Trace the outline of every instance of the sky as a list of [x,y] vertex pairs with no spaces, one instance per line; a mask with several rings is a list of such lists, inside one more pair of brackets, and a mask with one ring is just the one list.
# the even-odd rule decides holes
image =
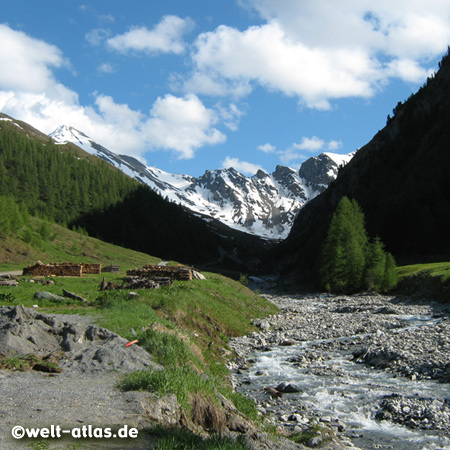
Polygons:
[[195,0],[0,0],[0,111],[28,123],[48,134],[63,124],[74,127],[115,153],[133,156],[145,163],[168,172],[199,176],[207,170],[231,167],[250,177],[260,168],[270,173],[280,164],[298,169],[304,160],[324,152],[347,154],[365,145],[385,124],[394,107],[414,93],[438,70],[438,63],[446,53],[450,42],[450,0]]

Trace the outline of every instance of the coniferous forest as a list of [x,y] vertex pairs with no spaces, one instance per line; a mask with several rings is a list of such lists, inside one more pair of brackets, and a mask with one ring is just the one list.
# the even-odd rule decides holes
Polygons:
[[122,174],[113,170],[100,160],[96,165],[86,158],[80,158],[74,150],[56,145],[50,139],[45,143],[32,139],[13,129],[13,125],[3,123],[0,135],[0,195],[13,197],[17,202],[25,204],[31,214],[66,224],[73,222],[83,215],[93,211],[104,210],[119,201],[136,188],[136,183]]
[[94,158],[70,146],[55,145],[50,138],[46,141],[34,139],[19,130],[14,124],[2,121],[0,127],[0,190],[2,218],[0,224],[6,234],[19,225],[28,213],[73,228],[83,228],[90,236],[102,238],[107,241],[168,259],[176,259],[190,263],[206,262],[218,258],[217,248],[218,239],[202,220],[186,213],[182,208],[163,199],[149,188],[130,178],[100,159]]

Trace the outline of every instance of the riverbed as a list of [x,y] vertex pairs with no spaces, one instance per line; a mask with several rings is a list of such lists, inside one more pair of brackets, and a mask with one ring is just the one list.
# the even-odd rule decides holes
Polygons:
[[250,335],[233,339],[231,345],[238,355],[232,366],[236,389],[255,400],[261,414],[286,433],[299,433],[318,423],[333,429],[343,442],[361,449],[433,450],[450,448],[450,308],[445,305],[401,297],[367,294],[355,296],[309,295],[297,296],[265,295],[280,308],[281,313],[255,322],[260,331]]

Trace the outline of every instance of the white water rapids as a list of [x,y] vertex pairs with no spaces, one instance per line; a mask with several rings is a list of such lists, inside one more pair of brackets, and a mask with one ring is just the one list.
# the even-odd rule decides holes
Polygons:
[[[375,417],[383,397],[397,394],[407,397],[434,399],[450,403],[450,385],[431,380],[413,380],[381,370],[376,370],[359,363],[354,363],[351,353],[339,350],[332,346],[328,350],[325,344],[340,340],[364,339],[364,334],[355,336],[304,341],[292,346],[271,346],[269,351],[261,351],[248,355],[254,362],[249,370],[237,376],[238,382],[245,382],[237,389],[246,395],[254,398],[258,404],[263,404],[267,395],[264,391],[264,387],[275,387],[282,382],[293,384],[300,388],[300,393],[283,394],[284,409],[287,404],[289,409],[283,412],[288,415],[297,409],[307,409],[327,423],[338,421],[345,424],[345,436],[351,440],[357,448],[366,449],[425,450],[450,449],[450,436],[441,431],[429,431],[397,424],[387,420],[378,421]],[[394,316],[405,323],[405,327],[392,330],[392,333],[400,333],[411,328],[436,325],[440,319],[433,319],[431,315],[404,315]],[[312,351],[317,358],[321,371],[311,370],[294,363]]]

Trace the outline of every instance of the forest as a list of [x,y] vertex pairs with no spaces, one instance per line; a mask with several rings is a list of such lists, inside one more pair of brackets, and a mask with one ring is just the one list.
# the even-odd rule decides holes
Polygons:
[[128,177],[104,161],[86,155],[70,146],[55,145],[49,138],[47,143],[30,137],[12,123],[1,121],[0,126],[0,194],[3,217],[0,221],[5,233],[23,223],[23,218],[30,214],[71,228],[82,229],[92,236],[101,238],[107,241],[158,256],[190,263],[205,262],[219,258],[218,249],[219,239],[202,220],[187,213],[178,205],[167,202],[149,188]]

